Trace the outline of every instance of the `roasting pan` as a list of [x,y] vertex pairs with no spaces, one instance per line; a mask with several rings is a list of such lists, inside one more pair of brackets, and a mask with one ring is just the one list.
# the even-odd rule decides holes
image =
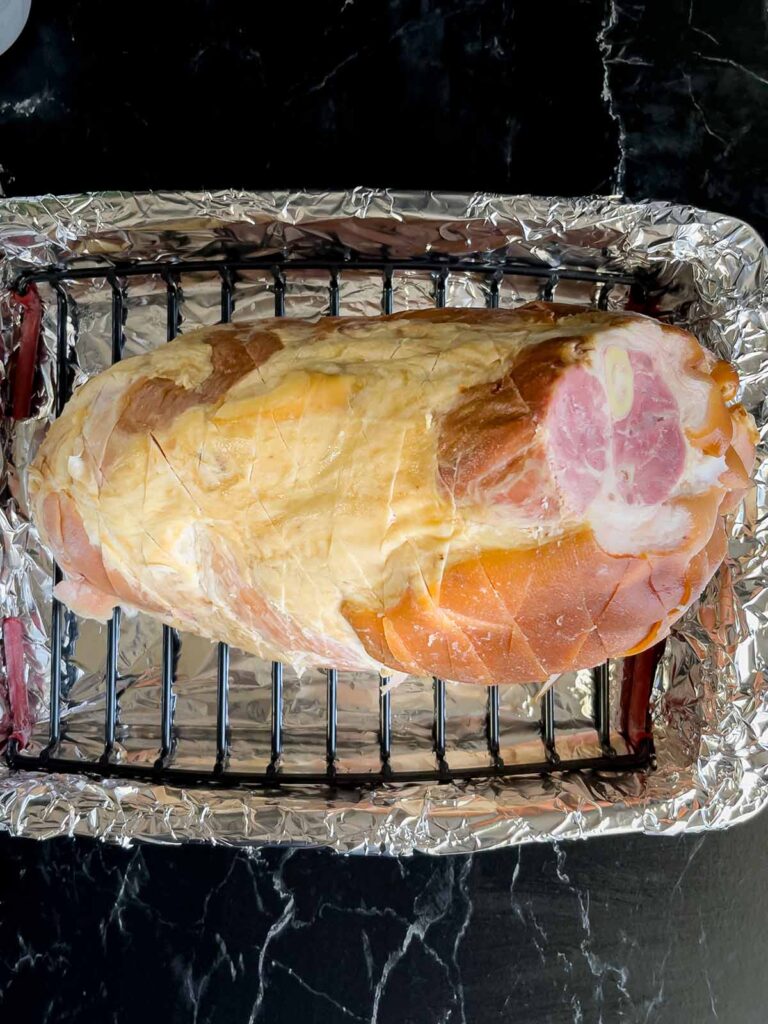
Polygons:
[[[299,672],[116,611],[107,627],[80,620],[50,596],[58,574],[27,516],[26,469],[49,421],[60,412],[73,387],[111,362],[147,350],[199,325],[265,316],[371,315],[431,305],[508,306],[539,298],[645,312],[691,328],[703,343],[738,362],[750,411],[759,410],[764,393],[764,249],[754,233],[737,221],[663,204],[355,191],[343,194],[121,194],[6,201],[0,208],[5,385],[3,634],[5,770],[0,778],[0,823],[17,833],[44,836],[65,831],[118,839],[323,843],[344,850],[459,852],[519,841],[632,829],[663,830],[727,823],[754,811],[766,798],[761,768],[728,772],[732,786],[712,790],[707,775],[724,755],[722,719],[739,715],[759,747],[763,693],[758,630],[749,606],[762,582],[761,487],[731,524],[731,558],[667,643],[639,656],[564,675],[541,696],[537,685],[476,687],[438,679],[393,680],[328,669]],[[754,755],[734,749],[732,735],[727,746],[730,768]]]

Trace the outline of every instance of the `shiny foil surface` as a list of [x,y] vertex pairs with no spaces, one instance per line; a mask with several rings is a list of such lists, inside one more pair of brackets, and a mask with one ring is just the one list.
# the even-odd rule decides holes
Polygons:
[[[216,258],[232,255],[337,261],[341,314],[374,315],[381,311],[381,273],[344,267],[345,257],[415,261],[392,277],[394,310],[434,306],[434,277],[417,260],[445,256],[476,259],[484,269],[449,273],[446,283],[446,305],[485,306],[492,283],[487,267],[508,258],[542,266],[653,275],[649,295],[656,316],[691,329],[703,344],[736,364],[742,380],[741,398],[761,428],[754,490],[730,522],[728,559],[701,598],[674,628],[656,675],[652,700],[657,767],[651,772],[557,774],[437,785],[376,785],[359,790],[286,786],[280,789],[173,788],[130,781],[0,770],[0,828],[39,839],[64,833],[117,841],[317,844],[348,852],[468,852],[530,841],[627,831],[664,833],[722,827],[754,814],[768,799],[768,692],[762,667],[766,645],[765,462],[767,348],[766,259],[763,243],[749,227],[731,218],[664,203],[625,204],[616,199],[554,199],[355,190],[347,193],[116,193],[6,201],[0,203],[0,316],[3,389],[0,599],[4,617],[21,621],[28,716],[8,700],[8,644],[0,668],[0,739],[21,735],[37,753],[47,744],[52,564],[27,516],[26,471],[54,411],[56,368],[56,292],[42,283],[42,340],[29,417],[14,420],[7,405],[18,357],[22,310],[10,292],[20,272],[53,264],[80,267],[111,261]],[[120,703],[118,761],[148,765],[158,757],[161,625],[141,615],[123,619],[118,663]],[[97,760],[103,745],[106,626],[72,617],[65,636],[61,756]],[[184,635],[177,674],[175,767],[209,770],[215,758],[216,648],[207,641]],[[231,769],[263,771],[270,758],[270,665],[233,649],[230,674]],[[323,772],[325,761],[325,673],[285,667],[284,771]],[[75,385],[110,364],[112,292],[107,280],[64,280],[69,306],[69,356]],[[339,673],[338,772],[378,772],[378,676]],[[392,765],[397,770],[433,769],[431,681],[407,677],[392,690]],[[486,688],[448,683],[446,760],[453,766],[486,765]],[[554,684],[558,749],[562,756],[597,756],[589,672],[565,674]],[[125,358],[165,343],[166,282],[150,272],[126,280]],[[542,760],[537,685],[501,687],[501,755],[507,763]],[[208,271],[180,274],[182,331],[219,321],[221,277]],[[329,312],[328,273],[287,266],[285,314],[310,317]],[[273,315],[274,278],[268,265],[237,273],[234,321]],[[511,274],[499,282],[499,306],[535,299],[541,279]],[[560,301],[596,302],[599,287],[562,277],[554,295]],[[620,665],[614,665],[611,678],[612,745],[627,751],[618,730]],[[622,308],[629,299],[627,286],[616,284],[604,296],[609,308]]]

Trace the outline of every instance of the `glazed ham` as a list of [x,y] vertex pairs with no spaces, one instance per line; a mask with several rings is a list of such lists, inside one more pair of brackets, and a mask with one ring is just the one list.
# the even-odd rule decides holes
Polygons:
[[715,572],[725,553],[723,515],[734,509],[749,486],[757,433],[737,396],[735,371],[703,350],[691,335],[642,316],[536,303],[514,310],[430,310],[366,319],[327,318],[315,323],[282,319],[196,330],[145,356],[128,359],[85,383],[51,427],[32,469],[31,487],[37,524],[66,576],[56,595],[81,615],[106,619],[115,605],[149,613],[167,624],[293,664],[404,672],[486,684],[545,680],[554,674],[644,649],[663,637]]

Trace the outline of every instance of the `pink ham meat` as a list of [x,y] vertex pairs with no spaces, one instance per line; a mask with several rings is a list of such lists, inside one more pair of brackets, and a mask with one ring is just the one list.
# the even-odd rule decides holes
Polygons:
[[569,496],[569,503],[574,512],[582,513],[599,492],[602,478],[608,464],[610,429],[606,395],[600,381],[581,367],[576,366],[567,373],[557,389],[548,419],[551,458],[556,479],[561,491]]
[[654,505],[664,500],[681,477],[685,461],[685,444],[678,405],[671,391],[654,367],[650,356],[645,353],[629,351],[628,355],[633,373],[634,397],[630,413],[614,425],[612,452],[619,493],[628,504]]
[[558,486],[573,512],[582,514],[599,494],[607,472],[612,475],[618,495],[629,505],[656,505],[667,497],[682,475],[685,462],[685,441],[677,402],[647,353],[629,350],[627,356],[632,373],[632,404],[625,416],[612,420],[606,391],[598,376],[579,366],[568,369],[556,390],[547,420],[550,456]]

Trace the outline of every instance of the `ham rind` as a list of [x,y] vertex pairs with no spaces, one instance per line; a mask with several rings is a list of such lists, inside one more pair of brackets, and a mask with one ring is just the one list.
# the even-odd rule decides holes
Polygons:
[[316,323],[279,319],[192,331],[152,353],[124,361],[80,387],[43,442],[29,477],[35,521],[65,575],[55,594],[81,615],[105,619],[117,605],[151,614],[166,624],[294,665],[407,672],[485,684],[528,682],[646,648],[662,638],[708,582],[726,551],[723,518],[748,491],[757,435],[750,415],[737,403],[738,381],[732,368],[705,352],[690,334],[641,316],[535,302],[516,310],[426,310],[372,318],[326,318]]

